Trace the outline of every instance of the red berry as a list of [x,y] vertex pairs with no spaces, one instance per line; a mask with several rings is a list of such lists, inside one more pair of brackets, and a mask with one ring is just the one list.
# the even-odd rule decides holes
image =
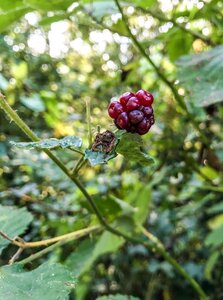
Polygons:
[[140,105],[140,101],[135,97],[131,97],[128,101],[126,105],[127,111],[131,111],[137,109]]
[[130,112],[129,113],[129,118],[132,124],[136,124],[142,121],[144,117],[144,115],[142,111],[138,110],[134,110]]
[[142,111],[144,114],[144,116],[148,118],[153,115],[153,111],[152,107],[143,107]]
[[126,112],[122,112],[118,117],[116,121],[119,128],[120,127],[122,129],[128,129],[130,126],[128,115]]
[[142,135],[148,132],[151,126],[150,121],[146,118],[144,118],[137,126],[137,132],[141,135]]
[[148,92],[144,90],[140,90],[136,93],[136,97],[140,100],[141,105],[146,106],[151,106],[153,102],[153,95]]
[[124,109],[121,103],[117,101],[113,101],[115,102],[111,102],[108,108],[108,113],[111,118],[116,119],[124,110]]
[[128,92],[124,93],[123,95],[121,95],[119,100],[122,105],[125,106],[130,98],[135,96],[136,95],[130,92]]

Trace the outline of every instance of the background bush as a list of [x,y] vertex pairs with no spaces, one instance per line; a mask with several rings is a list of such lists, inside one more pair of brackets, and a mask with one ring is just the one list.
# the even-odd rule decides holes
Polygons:
[[[83,147],[88,148],[88,131],[85,102],[91,102],[91,120],[94,138],[99,124],[101,131],[116,129],[107,115],[107,105],[126,91],[136,91],[141,88],[148,90],[154,95],[155,124],[148,135],[143,136],[144,150],[156,160],[154,165],[141,165],[119,155],[108,163],[93,168],[88,164],[81,169],[78,175],[108,223],[115,224],[133,236],[139,235],[132,226],[132,220],[143,223],[147,229],[160,239],[169,253],[176,259],[192,278],[196,279],[210,297],[215,300],[223,298],[222,279],[223,213],[222,194],[223,146],[222,142],[223,96],[223,48],[221,44],[223,40],[223,8],[222,1],[171,1],[137,0],[130,2],[119,1],[125,17],[121,16],[117,1],[90,1],[54,0],[46,2],[42,0],[0,0],[0,87],[8,102],[41,139],[62,138],[68,135],[75,135],[83,139]],[[140,299],[181,299],[198,299],[193,289],[159,253],[149,251],[144,245],[130,242],[105,231],[98,232],[56,248],[26,265],[31,275],[21,274],[21,284],[32,277],[36,282],[31,289],[33,299],[67,299],[70,292],[70,299],[95,299],[100,296],[112,294],[131,295]],[[22,131],[0,110],[0,194],[1,200],[0,229],[12,238],[19,234],[27,241],[37,241],[61,235],[97,224],[97,219],[78,188],[48,159],[44,152],[36,150],[22,150],[11,146],[9,141],[21,142],[29,141]],[[7,294],[16,281],[13,276],[19,264],[1,268],[7,276],[0,278],[0,300],[13,299],[13,295]],[[5,266],[18,248],[14,245],[8,245],[5,239],[0,238],[0,265]],[[56,154],[72,170],[80,154],[68,150],[58,149]],[[37,252],[36,248],[26,248],[19,257],[20,261]],[[58,284],[53,286],[50,293],[45,284],[52,284],[52,264]],[[26,288],[18,282],[15,288],[22,290]],[[46,275],[46,280],[42,283],[41,273]],[[16,206],[14,214],[8,206]],[[64,288],[64,283],[69,281],[68,288]]]

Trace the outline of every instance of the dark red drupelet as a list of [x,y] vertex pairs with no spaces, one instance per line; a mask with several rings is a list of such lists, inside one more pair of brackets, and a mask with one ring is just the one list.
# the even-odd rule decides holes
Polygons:
[[137,128],[137,134],[138,132],[141,136],[142,135],[148,132],[151,126],[150,120],[145,117],[138,125]]
[[130,126],[130,123],[129,118],[127,112],[123,112],[118,116],[117,121],[117,125],[122,129],[126,129],[127,131]]
[[131,92],[127,92],[120,96],[119,101],[111,102],[108,108],[108,113],[110,117],[114,119],[114,123],[118,129],[124,129],[129,132],[133,133],[137,133],[141,135],[146,134],[154,123],[155,122],[154,117],[152,105],[154,99],[152,94],[146,91],[141,89],[135,94]]
[[123,94],[119,99],[120,103],[124,106],[126,106],[127,103],[130,98],[135,96],[136,95],[130,92],[127,92]]
[[136,93],[136,97],[140,100],[141,105],[146,106],[144,107],[151,106],[153,102],[153,99],[154,101],[153,95],[148,92],[144,90],[140,90]]
[[128,112],[129,112],[136,109],[140,107],[140,103],[139,99],[138,99],[135,97],[131,97],[126,104],[126,108]]
[[112,102],[111,102],[108,108],[108,113],[111,118],[116,119],[124,110],[124,108],[120,102],[116,101]]
[[136,124],[142,121],[144,117],[144,113],[142,111],[138,110],[134,110],[129,112],[129,117],[130,121],[132,124]]

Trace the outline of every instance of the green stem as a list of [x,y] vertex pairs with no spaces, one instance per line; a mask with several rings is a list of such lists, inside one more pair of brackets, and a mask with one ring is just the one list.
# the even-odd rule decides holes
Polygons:
[[158,238],[153,235],[153,234],[146,230],[143,226],[139,226],[144,235],[155,245],[156,250],[159,254],[163,256],[163,258],[171,264],[183,277],[187,280],[197,293],[202,300],[207,300],[209,299],[201,287],[197,282],[197,281],[192,278],[180,265],[166,250],[164,246]]
[[86,113],[87,117],[88,133],[88,138],[89,148],[91,148],[92,144],[92,136],[91,121],[91,115],[90,100],[87,100],[86,103]]
[[37,259],[50,252],[56,248],[61,246],[69,242],[77,239],[84,236],[89,234],[99,229],[99,228],[94,227],[96,228],[87,228],[80,231],[75,235],[71,237],[64,239],[50,246],[43,249],[44,250],[39,251],[34,254],[29,256],[29,257],[18,262],[18,264],[22,264],[24,265],[31,262],[36,259]]
[[[109,231],[114,234],[124,238],[124,239],[134,243],[138,243],[143,245],[152,251],[154,250],[154,245],[151,245],[138,238],[133,237],[126,234],[114,228],[108,224],[101,214],[94,202],[92,198],[87,191],[80,181],[73,175],[69,171],[63,163],[49,150],[44,150],[45,152],[57,165],[76,185],[80,190],[85,197],[93,211],[96,215],[100,223]],[[14,121],[21,130],[33,141],[38,141],[39,139],[23,121],[17,114],[9,105],[6,101],[3,95],[0,94],[0,106],[5,112],[9,117],[10,119]],[[163,253],[158,246],[155,244],[157,251],[166,258],[191,285],[197,292],[202,300],[207,300],[208,298],[203,291],[197,282],[188,275],[180,266],[176,267],[176,263],[172,257],[164,251]],[[202,293],[206,296],[204,298],[202,295]]]
[[195,120],[194,121],[194,116],[189,112],[185,103],[183,99],[178,93],[172,82],[168,80],[164,74],[160,69],[153,61],[149,55],[147,54],[145,50],[132,33],[129,26],[128,20],[123,12],[121,5],[120,5],[118,0],[114,0],[122,16],[123,21],[128,32],[130,37],[131,37],[132,41],[135,46],[146,60],[150,63],[159,77],[169,88],[172,92],[177,102],[182,109],[187,115],[194,127],[199,131],[202,141],[207,145],[208,145],[208,141],[207,139],[199,127],[199,126]]
[[79,154],[83,156],[85,155],[84,152],[83,152],[80,150],[70,147],[67,149],[71,149],[70,150]]

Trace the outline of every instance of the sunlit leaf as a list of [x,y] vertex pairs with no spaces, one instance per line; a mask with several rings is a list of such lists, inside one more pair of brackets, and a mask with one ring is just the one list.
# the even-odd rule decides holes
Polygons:
[[129,36],[129,34],[126,28],[124,21],[120,19],[118,19],[117,22],[112,25],[111,28],[113,30],[119,34],[125,36]]
[[133,5],[142,7],[143,8],[149,8],[153,6],[156,2],[156,0],[134,0],[133,3]]
[[19,7],[22,7],[20,6],[24,7],[24,5],[23,0],[12,0],[14,1],[8,0],[3,0],[5,1],[0,1],[0,9],[4,11],[15,10]]
[[22,16],[31,11],[31,9],[26,7],[19,7],[14,10],[10,10],[5,12],[0,12],[0,32],[2,32],[6,29],[13,23],[19,20]]
[[66,10],[73,2],[73,0],[53,0],[49,1],[41,0],[24,0],[24,3],[30,6],[35,9],[47,11],[53,11]]
[[64,13],[60,13],[62,14],[55,15],[50,17],[46,17],[42,18],[40,22],[39,21],[39,25],[43,26],[47,25],[51,25],[52,23],[57,22],[62,20],[67,19],[67,15]]

